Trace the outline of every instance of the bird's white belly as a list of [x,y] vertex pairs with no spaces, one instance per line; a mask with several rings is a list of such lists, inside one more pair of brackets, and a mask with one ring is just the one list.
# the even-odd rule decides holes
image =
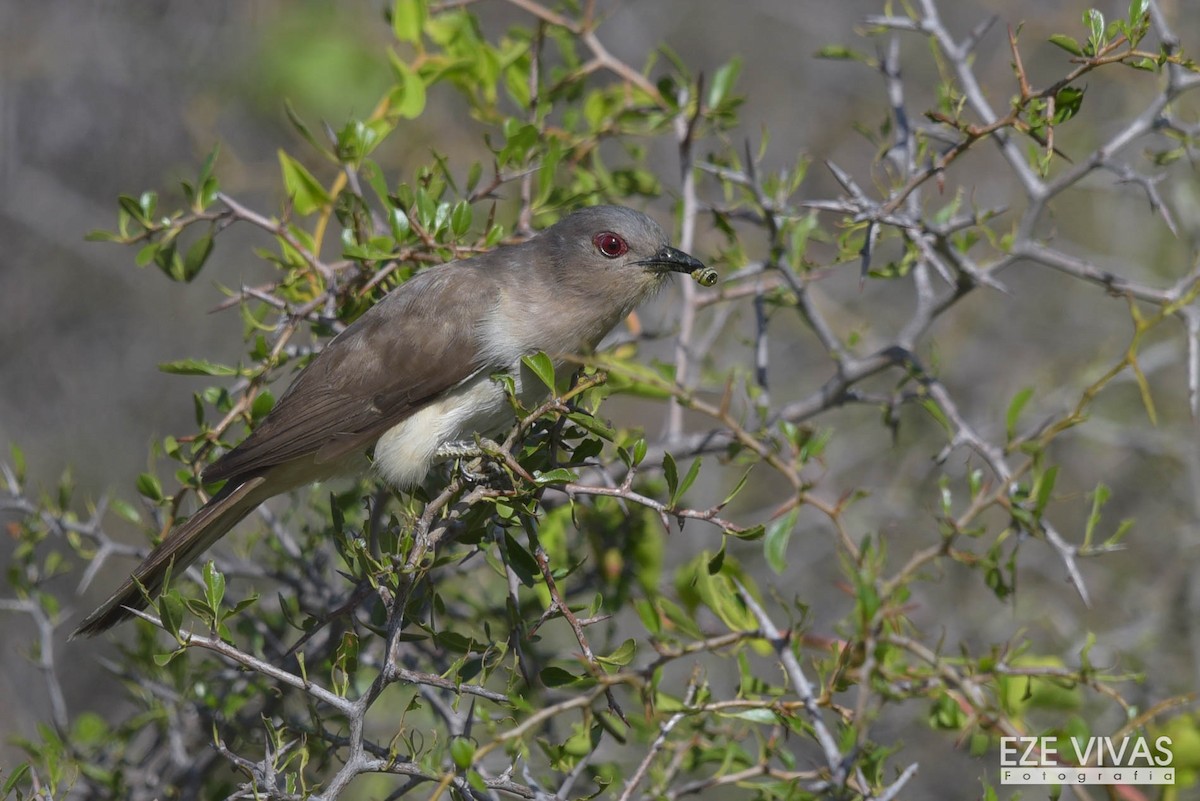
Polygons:
[[[403,489],[419,484],[428,472],[440,447],[448,443],[459,441],[471,441],[475,434],[486,436],[499,434],[515,422],[515,414],[502,385],[487,375],[481,375],[448,392],[385,432],[376,443],[374,454],[375,469],[393,486]],[[518,396],[526,406],[537,400],[537,393],[524,392],[521,386],[532,387],[538,383],[536,378],[522,382],[521,369],[512,371]]]

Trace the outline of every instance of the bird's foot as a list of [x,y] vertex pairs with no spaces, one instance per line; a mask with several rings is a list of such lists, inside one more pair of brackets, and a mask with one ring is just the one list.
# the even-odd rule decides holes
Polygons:
[[463,479],[472,484],[484,484],[495,478],[500,472],[498,465],[488,456],[500,447],[489,440],[482,439],[478,441],[456,441],[442,444],[435,453],[435,458],[439,461],[454,461],[456,470]]

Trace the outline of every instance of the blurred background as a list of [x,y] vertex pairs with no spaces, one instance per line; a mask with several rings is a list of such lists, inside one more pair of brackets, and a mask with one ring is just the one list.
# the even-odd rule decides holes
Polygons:
[[[148,467],[147,443],[193,429],[192,395],[206,380],[162,374],[156,364],[192,356],[234,362],[242,351],[241,327],[234,313],[209,314],[224,297],[217,288],[264,280],[269,272],[250,255],[256,234],[238,230],[224,234],[199,281],[210,289],[187,288],[134,265],[135,250],[83,241],[88,230],[115,227],[117,195],[154,189],[171,198],[217,143],[222,188],[249,206],[271,212],[282,203],[276,150],[311,155],[283,113],[285,99],[305,118],[339,126],[348,115],[366,116],[387,80],[387,51],[392,42],[381,3],[364,0],[140,2],[47,0],[0,4],[0,445],[19,445],[27,456],[31,485],[52,484],[69,466],[80,498],[132,493],[133,478]],[[1160,426],[1148,427],[1132,382],[1105,393],[1086,432],[1061,448],[1060,457],[1078,466],[1078,516],[1059,525],[1074,536],[1089,507],[1084,494],[1100,480],[1119,489],[1108,515],[1138,518],[1126,552],[1084,563],[1085,574],[1100,605],[1085,609],[1046,548],[1024,549],[1023,586],[1010,617],[954,604],[969,591],[949,575],[915,618],[947,632],[947,643],[1000,641],[1026,618],[1041,620],[1032,637],[1076,655],[1082,631],[1102,632],[1096,662],[1122,652],[1119,669],[1147,670],[1146,698],[1196,688],[1200,671],[1197,505],[1200,494],[1200,456],[1187,407],[1183,346],[1178,332],[1148,345],[1144,365],[1158,396]],[[814,160],[802,197],[838,195],[821,162],[834,161],[869,188],[877,148],[854,131],[879,129],[887,110],[883,81],[863,64],[813,58],[822,46],[843,43],[872,55],[883,39],[861,39],[864,16],[882,11],[882,2],[808,0],[601,0],[601,38],[615,54],[636,63],[664,43],[695,71],[710,74],[735,55],[742,58],[743,134],[755,143],[769,129],[768,167],[790,166],[803,151]],[[977,293],[939,323],[933,334],[940,370],[975,422],[994,434],[1011,397],[992,395],[993,387],[1037,387],[1029,415],[1060,410],[1077,397],[1054,388],[1093,380],[1127,344],[1129,325],[1125,304],[1040,269],[1017,267],[1007,277],[1012,296]],[[1052,215],[1056,245],[1130,278],[1166,285],[1192,265],[1199,226],[1196,177],[1185,161],[1163,188],[1181,229],[1173,238],[1135,190],[1097,181]],[[935,448],[905,431],[894,445],[881,430],[878,411],[857,407],[816,421],[840,433],[828,467],[830,480],[873,490],[855,523],[904,536],[914,491],[928,492]],[[1064,53],[1045,43],[1052,31],[1080,31],[1081,2],[953,0],[940,4],[947,26],[961,36],[993,13],[1000,17],[976,52],[976,71],[996,108],[1014,92],[1005,28],[1020,25],[1026,70],[1039,83],[1064,74]],[[379,162],[402,175],[431,150],[478,159],[479,146],[456,99],[443,92]],[[0,649],[0,736],[30,732],[47,711],[36,669],[23,654]],[[1084,106],[1066,152],[1084,154],[1141,107],[1136,84],[1116,71],[1096,78],[1106,103]],[[885,337],[890,316],[888,283],[872,282],[860,292],[853,270],[823,288],[844,330]],[[797,325],[795,340],[777,340],[775,392],[802,394],[826,380],[828,364]],[[924,38],[901,38],[910,114],[916,117],[933,102],[936,71]],[[980,206],[1021,204],[1000,161],[987,149],[974,157],[969,198]],[[837,575],[830,538],[818,536],[789,580],[833,585]],[[1200,2],[1160,2],[1193,56],[1200,47]],[[481,2],[477,11],[495,32],[528,19],[506,2]],[[100,668],[81,657],[71,700],[85,699]],[[26,641],[26,621],[0,615],[0,638]],[[666,153],[658,172],[669,192],[678,186],[677,162]],[[647,313],[655,325],[669,326],[669,297]],[[939,734],[902,730],[895,736],[911,742]],[[1100,4],[1111,17],[1124,13],[1127,2]],[[893,319],[903,321],[909,300],[905,292]],[[829,616],[844,613],[843,599],[830,602]]]

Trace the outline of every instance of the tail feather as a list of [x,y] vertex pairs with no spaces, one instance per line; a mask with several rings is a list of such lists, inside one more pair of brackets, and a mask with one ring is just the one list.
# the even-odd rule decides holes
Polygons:
[[266,478],[260,474],[241,482],[231,481],[185,522],[169,534],[142,562],[108,600],[88,616],[72,635],[71,639],[81,636],[94,636],[133,616],[130,609],[142,610],[148,602],[142,589],[152,597],[161,590],[169,568],[177,576],[205,551],[262,502],[277,491],[263,491]]

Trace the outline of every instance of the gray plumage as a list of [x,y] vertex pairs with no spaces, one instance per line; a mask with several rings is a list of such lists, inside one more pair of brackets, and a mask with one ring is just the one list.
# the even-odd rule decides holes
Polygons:
[[521,356],[543,351],[556,358],[589,351],[634,307],[657,290],[670,272],[692,273],[705,267],[696,259],[670,247],[662,229],[646,215],[623,207],[601,206],[579,210],[525,242],[429,269],[398,287],[344,330],[300,373],[270,413],[246,439],[203,471],[205,482],[226,481],[220,491],[160,543],[101,607],[88,616],[72,636],[96,634],[131,616],[127,608],[142,609],[147,604],[138,583],[152,596],[159,591],[169,568],[177,575],[267,498],[314,481],[367,468],[366,451],[374,447],[374,469],[400,490],[422,482],[441,446],[502,431],[515,420],[503,389],[490,375],[510,371],[523,402],[533,404],[545,393],[536,381],[522,380]]

